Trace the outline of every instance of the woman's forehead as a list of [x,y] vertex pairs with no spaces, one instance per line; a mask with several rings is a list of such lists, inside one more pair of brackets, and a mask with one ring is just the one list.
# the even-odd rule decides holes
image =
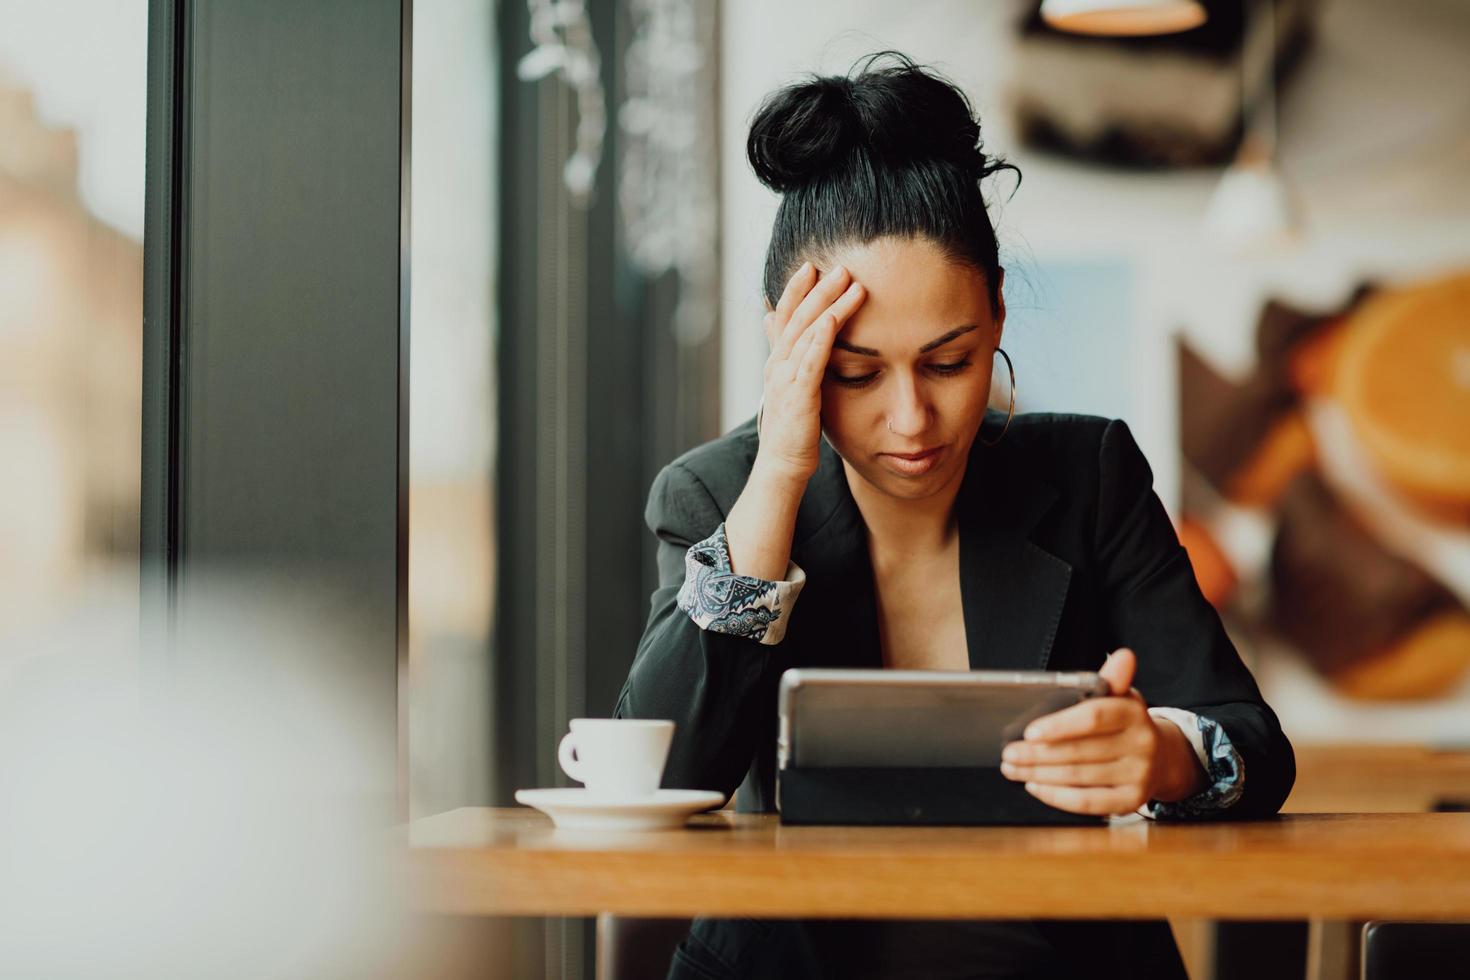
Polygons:
[[852,344],[895,354],[913,353],[919,347],[955,327],[972,324],[983,327],[992,322],[984,275],[972,266],[954,261],[927,240],[883,238],[863,245],[850,246],[833,252],[830,265],[843,264],[866,290],[866,300],[842,330],[841,337]]

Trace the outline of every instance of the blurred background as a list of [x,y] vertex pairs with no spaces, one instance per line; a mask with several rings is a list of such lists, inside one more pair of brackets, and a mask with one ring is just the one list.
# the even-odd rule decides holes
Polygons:
[[[398,813],[415,817],[466,805],[508,804],[516,787],[564,784],[553,750],[570,717],[609,715],[642,629],[656,570],[641,508],[661,465],[753,416],[761,389],[760,268],[776,202],[744,163],[745,127],[763,96],[806,72],[839,73],[870,51],[895,48],[958,81],[980,112],[985,147],[1020,166],[987,188],[1007,270],[1006,348],[1016,363],[1019,410],[1079,411],[1128,419],[1202,582],[1303,757],[1296,809],[1422,809],[1470,804],[1462,752],[1470,747],[1470,65],[1470,7],[1459,0],[1207,2],[1203,27],[1160,37],[1100,37],[1059,30],[1024,0],[773,2],[766,0],[414,0],[403,62],[407,318],[403,491],[360,485],[406,513],[405,603],[387,661],[397,700],[371,737],[396,740]],[[0,454],[8,473],[0,515],[0,687],[19,699],[80,615],[117,643],[109,678],[146,672],[150,648],[133,640],[147,615],[145,522],[145,204],[170,177],[149,165],[150,55],[166,4],[144,0],[0,0]],[[523,923],[501,937],[506,975],[590,976],[589,923]],[[210,375],[189,418],[201,440],[229,402],[231,358],[182,365]],[[281,466],[261,426],[230,447],[244,472]],[[289,175],[270,171],[258,192],[286,214],[307,205]],[[288,82],[287,102],[319,102],[333,92],[330,61],[322,74]],[[191,14],[198,46],[238,25],[203,2]],[[350,4],[321,4],[322,37],[359,16]],[[300,406],[354,404],[355,392],[324,384]],[[231,494],[200,476],[196,499],[227,512]],[[234,125],[223,104],[193,119],[196,133]],[[398,222],[400,201],[366,197],[357,206]],[[187,308],[204,312],[223,278],[198,283]],[[229,576],[245,546],[211,554],[211,567]],[[218,159],[201,152],[190,161],[200,188]],[[192,77],[201,101],[215,82],[204,61]],[[224,351],[198,337],[188,358]]]

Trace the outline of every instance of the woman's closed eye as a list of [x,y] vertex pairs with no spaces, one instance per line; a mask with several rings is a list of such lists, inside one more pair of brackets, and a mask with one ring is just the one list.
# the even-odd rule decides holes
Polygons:
[[[828,377],[834,382],[844,386],[857,388],[866,386],[875,381],[880,372],[876,371],[861,375],[843,375],[829,368]],[[971,360],[967,358],[957,361],[931,364],[926,366],[927,370],[941,377],[953,376],[962,372],[972,364]]]

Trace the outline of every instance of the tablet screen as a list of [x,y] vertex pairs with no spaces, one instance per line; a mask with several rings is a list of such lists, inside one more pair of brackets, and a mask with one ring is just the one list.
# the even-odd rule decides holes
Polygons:
[[798,669],[784,673],[781,688],[781,755],[787,764],[808,767],[997,767],[1005,743],[1020,738],[1028,722],[1108,690],[1097,674],[1038,672],[967,672]]

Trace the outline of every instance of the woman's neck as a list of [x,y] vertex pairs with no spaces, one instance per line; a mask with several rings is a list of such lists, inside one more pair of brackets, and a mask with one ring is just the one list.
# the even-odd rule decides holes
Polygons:
[[870,552],[900,558],[934,553],[954,543],[957,527],[955,503],[964,478],[964,467],[960,468],[949,482],[929,497],[913,500],[893,497],[875,488],[843,461],[843,465],[850,491],[868,530]]

